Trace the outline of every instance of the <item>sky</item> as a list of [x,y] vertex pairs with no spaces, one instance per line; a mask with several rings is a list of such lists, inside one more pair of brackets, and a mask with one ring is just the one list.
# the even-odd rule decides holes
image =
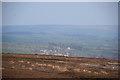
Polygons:
[[3,2],[2,5],[2,24],[3,26],[10,25],[42,25],[40,24],[49,25],[84,25],[118,25],[118,3],[116,2]]

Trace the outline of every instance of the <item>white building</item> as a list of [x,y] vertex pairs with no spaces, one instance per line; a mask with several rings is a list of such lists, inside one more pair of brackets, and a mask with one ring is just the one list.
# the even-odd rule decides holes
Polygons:
[[66,49],[70,50],[72,48],[69,47]]

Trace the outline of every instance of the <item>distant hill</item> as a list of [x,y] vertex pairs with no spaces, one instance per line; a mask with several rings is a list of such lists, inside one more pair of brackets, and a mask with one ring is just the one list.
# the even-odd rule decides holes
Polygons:
[[88,36],[100,37],[104,38],[102,37],[107,38],[105,37],[110,38],[116,38],[118,33],[118,31],[117,33],[118,27],[113,25],[85,25],[87,26],[83,25],[84,26],[78,25],[25,25],[27,26],[23,25],[16,26],[18,25],[14,26],[3,26],[3,33],[18,34],[27,34],[36,33],[49,34],[53,34],[66,35],[71,36],[69,35],[74,36],[81,36],[81,35],[85,36],[89,35]]

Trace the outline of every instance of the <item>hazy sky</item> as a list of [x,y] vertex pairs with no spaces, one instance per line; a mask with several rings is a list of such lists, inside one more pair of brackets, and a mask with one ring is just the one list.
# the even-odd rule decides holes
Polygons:
[[2,17],[3,21],[3,25],[30,25],[49,24],[66,25],[117,25],[118,23],[118,3],[116,2],[81,2],[61,2],[39,2],[35,3],[31,2],[6,2],[8,3],[3,2],[2,5],[3,15]]

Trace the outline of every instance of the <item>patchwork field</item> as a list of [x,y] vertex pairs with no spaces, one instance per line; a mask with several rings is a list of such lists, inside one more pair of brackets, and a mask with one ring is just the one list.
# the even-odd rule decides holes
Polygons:
[[[7,26],[3,27],[2,42],[2,52],[6,53],[27,54],[44,54],[42,53],[49,55],[59,55],[59,53],[62,55],[66,55],[70,57],[82,57],[99,58],[104,58],[109,59],[118,60],[118,37],[117,26],[112,26],[108,25],[104,26],[103,25],[101,26],[95,25],[97,26],[90,26],[64,25],[42,25],[26,26],[22,25],[24,26]],[[69,48],[71,49],[68,49]]]

